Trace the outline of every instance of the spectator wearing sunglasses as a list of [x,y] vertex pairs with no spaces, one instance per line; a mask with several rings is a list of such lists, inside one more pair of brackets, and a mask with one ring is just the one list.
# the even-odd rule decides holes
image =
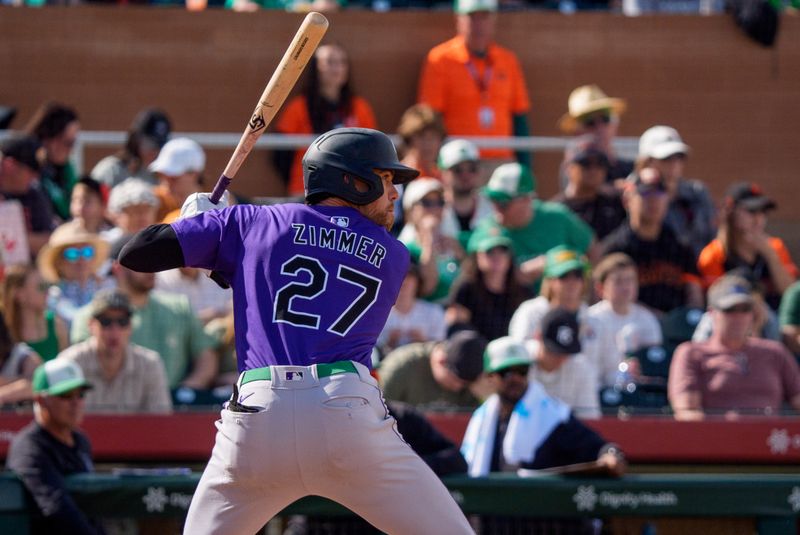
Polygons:
[[618,190],[605,181],[611,164],[606,153],[592,136],[581,136],[568,145],[561,168],[562,173],[566,180],[566,187],[550,201],[563,203],[574,212],[594,230],[598,240],[602,239],[621,224],[626,219],[627,215]]
[[793,355],[780,342],[753,337],[755,301],[748,281],[738,276],[726,275],[714,281],[707,294],[713,327],[711,337],[703,342],[685,342],[676,349],[671,362],[668,383],[669,400],[677,419],[702,419],[709,414],[730,416],[742,414],[778,415],[785,403],[795,410],[800,410],[800,369]]
[[109,244],[96,234],[88,232],[74,222],[68,222],[58,227],[52,234],[46,246],[42,248],[37,259],[38,268],[44,280],[52,284],[49,295],[49,307],[69,325],[78,309],[90,302],[96,291],[107,285],[98,275],[98,271],[108,256]]
[[540,383],[530,378],[530,369],[534,362],[524,345],[507,336],[489,342],[484,355],[484,371],[488,376],[493,393],[473,414],[466,430],[461,451],[467,461],[469,475],[475,477],[484,476],[491,472],[515,472],[518,468],[543,469],[596,460],[613,475],[621,476],[627,467],[623,454],[616,445],[609,443],[575,417],[568,404],[548,395]]
[[606,237],[600,245],[602,256],[615,252],[625,253],[633,259],[638,270],[639,290],[639,300],[659,315],[680,307],[703,308],[703,294],[694,251],[679,241],[671,227],[664,224],[669,202],[665,184],[659,171],[653,168],[645,168],[629,176],[622,197],[628,214],[628,220]]
[[5,466],[19,477],[36,507],[36,513],[31,520],[31,533],[76,533],[92,535],[105,533],[98,522],[87,517],[78,507],[64,485],[65,477],[75,474],[95,472],[89,438],[78,429],[85,413],[84,394],[92,388],[77,364],[64,359],[55,359],[40,366],[34,371],[32,383],[34,406],[34,420],[15,435],[11,443]]
[[568,101],[568,111],[560,118],[558,125],[563,133],[579,136],[590,135],[607,156],[609,163],[606,176],[608,183],[624,178],[633,171],[634,161],[618,156],[614,143],[619,125],[620,117],[626,110],[627,104],[624,99],[608,97],[602,89],[595,84],[579,86],[571,92]]
[[460,244],[465,250],[474,229],[481,221],[492,216],[493,210],[491,203],[479,188],[483,181],[479,151],[475,143],[462,139],[455,139],[446,143],[439,152],[438,159],[446,202],[442,224],[446,234],[457,236]]
[[703,278],[703,283],[707,287],[726,272],[738,268],[748,269],[752,279],[763,289],[764,299],[773,310],[777,311],[780,305],[781,297],[797,278],[798,270],[784,242],[779,238],[768,234],[766,230],[768,213],[777,208],[776,202],[765,194],[757,184],[746,182],[737,182],[729,188],[723,202],[720,227],[716,237],[701,251],[698,261],[698,268]]
[[[197,315],[186,296],[177,294],[155,291],[155,274],[135,272],[121,265],[118,260],[121,251],[131,238],[130,234],[118,239],[111,246],[111,272],[117,288],[128,296],[133,312],[131,340],[135,343],[158,353],[165,367],[169,386],[172,390],[182,386],[195,390],[202,390],[210,387],[217,373],[219,364],[218,357],[214,349],[215,340],[205,333]],[[84,307],[77,312],[71,326],[70,337],[73,344],[90,338],[91,307]]]
[[97,293],[89,306],[90,313],[89,328],[91,335],[87,340],[73,345],[60,353],[58,358],[74,362],[80,366],[84,374],[95,387],[86,395],[86,411],[96,413],[170,413],[172,404],[164,366],[158,353],[130,342],[132,330],[131,322],[133,311],[128,297],[120,291],[107,289]]
[[446,204],[442,182],[434,178],[424,177],[410,182],[405,189],[402,200],[406,223],[397,238],[408,247],[412,257],[419,267],[420,279],[420,295],[429,301],[442,302],[448,295],[451,285],[458,275],[464,252],[456,237],[448,233],[443,226],[443,213]]
[[698,180],[685,178],[684,173],[690,151],[690,147],[684,143],[677,130],[668,126],[659,125],[651,127],[642,134],[639,141],[639,154],[637,158],[637,167],[652,167],[658,170],[662,175],[669,199],[669,207],[666,218],[666,224],[671,226],[679,240],[689,245],[697,255],[713,238],[717,227],[717,215],[712,198],[705,184]]

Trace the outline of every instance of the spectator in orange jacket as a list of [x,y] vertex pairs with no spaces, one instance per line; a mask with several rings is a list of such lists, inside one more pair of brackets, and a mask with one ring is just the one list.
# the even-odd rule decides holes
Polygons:
[[[418,93],[418,101],[429,105],[443,114],[448,134],[455,136],[528,136],[527,114],[530,108],[528,93],[520,64],[513,52],[494,43],[496,22],[497,0],[457,0],[455,5],[457,36],[431,49],[423,64]],[[480,158],[501,160],[497,163],[507,163],[515,156],[510,149],[482,149]],[[519,163],[530,165],[530,153],[518,152],[516,156]]]
[[[366,100],[356,94],[351,81],[351,67],[347,53],[341,46],[334,44],[324,44],[318,48],[309,63],[307,83],[302,93],[290,100],[276,126],[278,132],[286,134],[320,134],[332,129],[342,127],[355,127],[376,128],[377,124],[372,108]],[[282,170],[288,178],[287,194],[303,196],[302,157],[306,149],[295,150],[291,166]],[[279,168],[283,166],[279,160],[275,162]]]
[[766,231],[767,213],[777,207],[775,201],[765,195],[759,187],[753,183],[739,182],[729,188],[724,201],[720,226],[717,237],[706,246],[699,255],[698,266],[704,285],[708,287],[723,274],[735,268],[747,268],[753,280],[761,284],[766,302],[774,310],[778,309],[783,292],[794,282],[798,274],[798,268],[792,260],[788,250],[781,238],[770,236]]

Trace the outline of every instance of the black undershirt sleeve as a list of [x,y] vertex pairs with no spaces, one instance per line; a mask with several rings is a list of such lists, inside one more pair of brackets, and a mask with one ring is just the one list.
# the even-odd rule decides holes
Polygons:
[[185,267],[185,261],[179,241],[173,228],[168,224],[156,224],[148,227],[135,234],[120,252],[119,261],[123,266],[138,272],[157,272],[180,267]]

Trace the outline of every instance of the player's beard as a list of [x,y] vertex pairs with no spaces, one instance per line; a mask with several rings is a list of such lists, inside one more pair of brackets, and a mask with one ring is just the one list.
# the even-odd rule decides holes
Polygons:
[[395,215],[394,214],[394,207],[391,203],[386,207],[379,206],[379,203],[372,203],[360,207],[363,214],[375,223],[383,227],[390,232],[394,224]]

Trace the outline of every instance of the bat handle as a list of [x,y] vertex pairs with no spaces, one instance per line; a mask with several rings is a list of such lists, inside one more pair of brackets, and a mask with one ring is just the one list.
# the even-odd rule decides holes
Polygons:
[[213,204],[218,204],[221,198],[225,191],[232,181],[233,180],[222,173],[215,186],[209,199]]

